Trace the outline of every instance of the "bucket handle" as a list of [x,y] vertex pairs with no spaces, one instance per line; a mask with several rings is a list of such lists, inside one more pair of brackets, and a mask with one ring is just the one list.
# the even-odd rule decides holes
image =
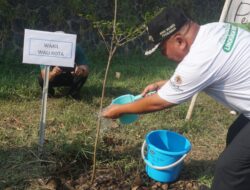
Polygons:
[[144,140],[141,150],[141,155],[145,163],[150,167],[157,170],[166,170],[176,166],[177,165],[182,162],[187,155],[188,154],[184,154],[180,159],[173,163],[169,165],[165,166],[157,166],[153,165],[146,159],[144,154],[146,145],[146,141]]
[[[134,101],[138,100],[142,98],[143,98],[142,94],[140,94],[135,96],[134,97]],[[147,94],[147,95],[151,95],[156,93],[158,91],[152,91],[148,93]]]

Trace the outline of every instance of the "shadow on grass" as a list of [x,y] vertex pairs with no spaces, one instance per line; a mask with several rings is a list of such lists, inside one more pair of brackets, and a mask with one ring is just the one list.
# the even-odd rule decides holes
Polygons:
[[[48,143],[44,148],[43,153],[39,156],[38,149],[37,151],[38,146],[34,145],[30,147],[22,147],[5,149],[0,149],[0,190],[9,187],[16,189],[27,189],[32,182],[42,180],[44,184],[45,182],[52,178],[58,179],[62,178],[64,179],[74,177],[78,177],[82,173],[89,171],[92,164],[92,157],[86,157],[86,151],[84,154],[82,150],[77,148],[81,145],[76,143],[60,145],[60,147],[53,143]],[[55,147],[53,148],[47,148],[49,147]]]
[[205,180],[210,179],[213,177],[215,168],[216,160],[192,160],[185,164],[185,165],[182,172],[182,178],[186,180],[194,180],[203,179]]
[[[46,141],[43,150],[43,154],[39,156],[38,149],[38,145],[34,143],[31,147],[0,148],[0,189],[10,188],[17,189],[30,189],[34,183],[40,183],[36,186],[45,186],[50,179],[56,179],[60,181],[57,186],[60,190],[60,185],[64,185],[65,181],[69,180],[73,181],[78,179],[82,176],[85,176],[89,183],[92,173],[93,147],[83,139],[76,139],[71,144],[65,143],[58,143],[55,141]],[[97,161],[102,164],[97,167],[98,168],[113,171],[117,169],[114,163],[114,167],[108,168],[105,164],[109,164],[109,162],[115,163],[127,157],[131,159],[138,159],[139,153],[138,149],[139,143],[131,147],[124,146],[119,140],[115,139],[116,140],[110,143],[116,143],[108,146],[102,143],[98,146],[97,155]]]

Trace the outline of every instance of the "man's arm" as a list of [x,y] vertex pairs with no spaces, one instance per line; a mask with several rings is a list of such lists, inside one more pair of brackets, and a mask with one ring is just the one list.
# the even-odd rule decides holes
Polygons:
[[141,114],[158,111],[167,108],[174,106],[175,104],[168,102],[160,97],[158,94],[152,94],[154,95],[147,96],[143,98],[132,103],[120,105],[121,104],[113,104],[108,107],[102,112],[102,116],[108,118],[116,119],[117,118],[124,114]]
[[[53,68],[49,73],[49,81],[53,80],[55,77],[62,73],[62,70],[58,67],[57,66]],[[45,77],[45,69],[41,69],[41,75],[44,81]]]

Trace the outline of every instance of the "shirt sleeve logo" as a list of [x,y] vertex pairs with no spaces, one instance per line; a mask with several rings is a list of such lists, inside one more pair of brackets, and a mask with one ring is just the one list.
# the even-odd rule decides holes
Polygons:
[[233,46],[235,42],[235,40],[237,36],[238,31],[238,27],[230,24],[229,27],[226,39],[223,46],[223,50],[226,52],[230,52],[231,51]]
[[170,79],[170,85],[172,88],[173,89],[177,91],[182,91],[184,90],[180,89],[180,85],[182,84],[182,80],[181,76],[178,75],[174,76],[174,77]]
[[178,76],[175,76],[174,80],[176,84],[180,85],[182,82],[181,76],[177,75]]

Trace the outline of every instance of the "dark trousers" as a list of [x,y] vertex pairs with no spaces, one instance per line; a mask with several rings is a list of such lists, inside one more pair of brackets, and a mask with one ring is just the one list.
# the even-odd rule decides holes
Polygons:
[[[87,78],[88,77],[79,76],[75,76],[70,73],[71,72],[65,72],[67,73],[62,73],[54,78],[53,80],[49,81],[49,85],[48,92],[50,95],[54,95],[54,87],[66,86],[70,87],[68,94],[69,95],[73,95],[79,92],[84,83],[86,82]],[[38,78],[39,85],[43,88],[43,79],[40,74],[40,76]]]
[[214,180],[212,186],[212,190],[250,190],[250,120],[241,114],[234,122],[230,127],[228,131],[227,138],[227,145],[225,149],[220,156],[216,164]]

